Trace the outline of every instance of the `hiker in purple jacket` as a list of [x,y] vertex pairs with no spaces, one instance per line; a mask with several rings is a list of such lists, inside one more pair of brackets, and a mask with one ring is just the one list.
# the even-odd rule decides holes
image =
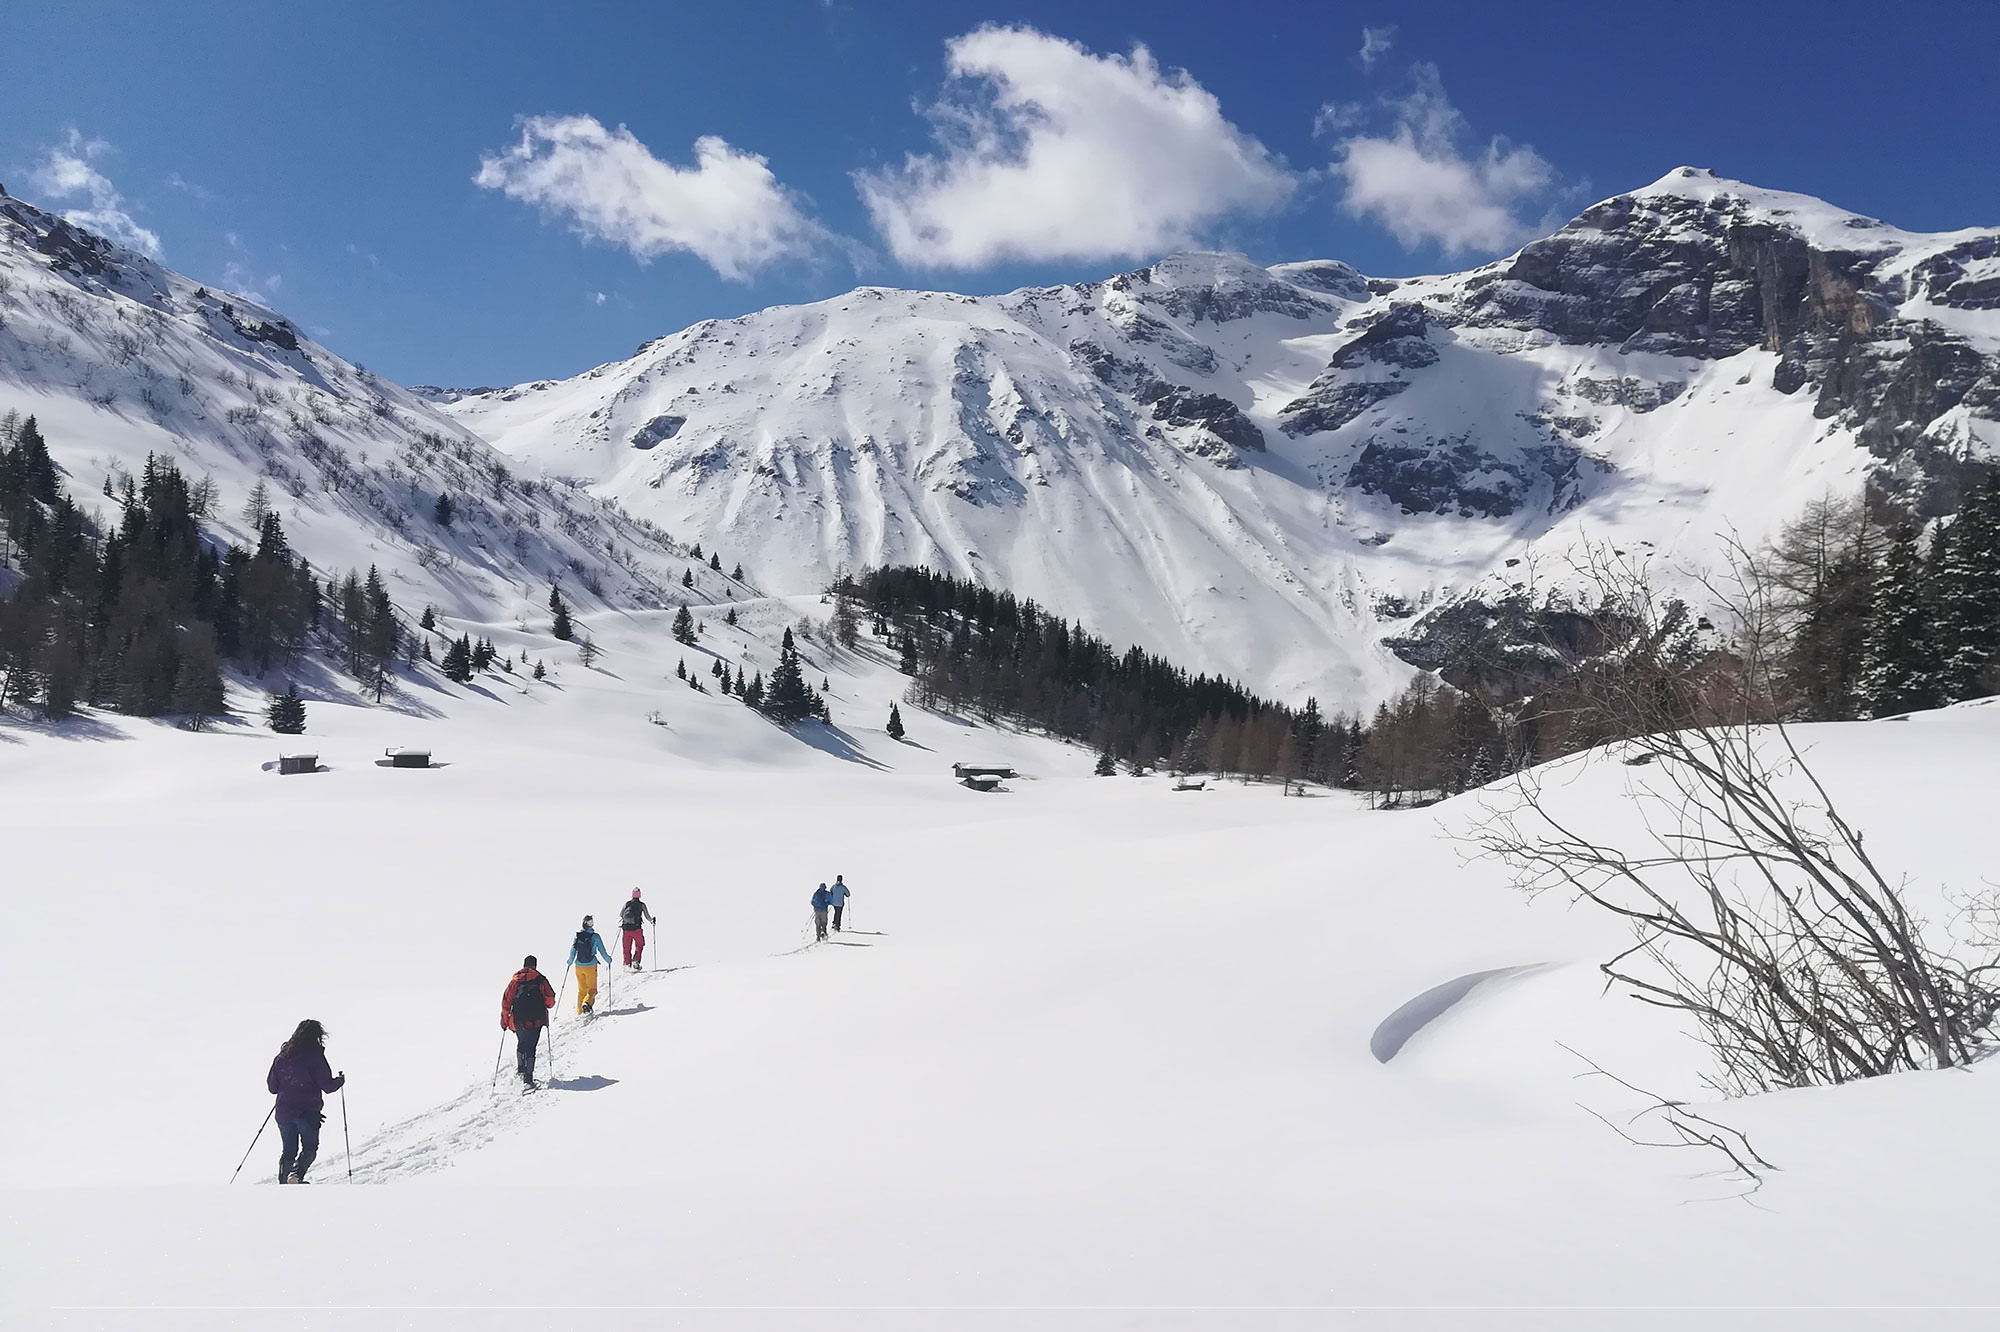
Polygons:
[[275,1057],[267,1077],[267,1089],[277,1097],[274,1114],[281,1135],[280,1184],[302,1184],[318,1150],[324,1093],[334,1092],[344,1086],[344,1073],[334,1075],[324,1053],[325,1030],[317,1020],[303,1020]]

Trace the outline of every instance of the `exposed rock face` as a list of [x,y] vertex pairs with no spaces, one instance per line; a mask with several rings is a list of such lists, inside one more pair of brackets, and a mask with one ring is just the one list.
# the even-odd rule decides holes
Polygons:
[[[1814,390],[1816,415],[1850,426],[1884,464],[1871,481],[1874,499],[1928,516],[1952,510],[1965,477],[1963,440],[1935,438],[1937,423],[1962,404],[1985,414],[2000,396],[2000,360],[1952,329],[1902,311],[1913,298],[1963,309],[2000,308],[2000,237],[1984,232],[1911,265],[1899,263],[1907,237],[1871,219],[1843,215],[1794,221],[1791,210],[1724,187],[1704,173],[1685,167],[1686,193],[1664,185],[1599,203],[1560,231],[1466,280],[1461,298],[1438,312],[1440,320],[1457,326],[1535,330],[1568,343],[1610,345],[1622,350],[1715,361],[1757,347],[1780,354],[1771,384],[1780,394]],[[1597,397],[1603,386],[1577,380],[1573,390],[1590,401],[1614,400],[1645,412],[1678,395],[1679,385]]]
[[1451,685],[1506,704],[1535,694],[1571,673],[1577,665],[1610,648],[1601,620],[1571,609],[1537,605],[1525,595],[1513,594],[1488,602],[1464,600],[1428,613],[1403,633],[1385,641],[1407,663],[1438,672]]
[[1502,458],[1461,437],[1415,442],[1372,437],[1347,473],[1347,483],[1362,492],[1381,495],[1409,513],[1457,514],[1462,517],[1502,518],[1516,513],[1533,497],[1543,480],[1552,484],[1548,508],[1558,513],[1573,501],[1578,469],[1585,459],[1576,450],[1555,446],[1533,449],[1513,458]]

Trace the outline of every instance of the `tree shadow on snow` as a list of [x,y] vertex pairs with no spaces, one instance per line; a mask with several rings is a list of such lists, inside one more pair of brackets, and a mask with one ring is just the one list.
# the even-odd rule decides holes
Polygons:
[[569,1091],[593,1091],[616,1085],[619,1080],[598,1075],[587,1075],[565,1079],[551,1079],[545,1084],[549,1089]]
[[106,741],[126,738],[124,732],[91,716],[79,713],[58,719],[31,716],[19,710],[0,711],[0,740],[18,744],[26,742],[19,736],[8,733],[15,731],[71,740]]
[[787,728],[792,735],[811,746],[839,759],[860,764],[877,770],[888,771],[887,765],[867,755],[850,735],[837,726],[826,722],[808,721],[799,723]]

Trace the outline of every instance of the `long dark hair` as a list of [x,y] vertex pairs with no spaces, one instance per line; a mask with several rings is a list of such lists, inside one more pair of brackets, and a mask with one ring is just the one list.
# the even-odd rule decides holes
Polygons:
[[307,1019],[300,1022],[290,1038],[285,1042],[280,1051],[280,1058],[295,1058],[315,1052],[321,1049],[326,1038],[326,1032],[320,1021]]

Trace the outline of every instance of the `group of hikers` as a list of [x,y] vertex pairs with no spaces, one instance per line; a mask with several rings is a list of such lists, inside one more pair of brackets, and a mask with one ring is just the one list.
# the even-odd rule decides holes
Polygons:
[[[534,1077],[540,1037],[559,996],[539,970],[536,955],[524,956],[522,967],[511,977],[502,997],[501,1026],[517,1035],[517,1071],[526,1090],[540,1086]],[[598,966],[614,962],[590,915],[585,915],[570,947],[565,964],[577,976],[577,1016],[592,1016],[598,993]],[[620,911],[623,966],[634,972],[643,970],[646,925],[657,922],[636,887]]]
[[[318,1021],[303,1020],[278,1053],[267,1076],[267,1088],[276,1098],[273,1114],[281,1134],[280,1183],[304,1183],[318,1150],[324,1095],[342,1089],[346,1074],[332,1072],[324,1051],[326,1031]],[[556,988],[539,972],[537,956],[530,954],[510,979],[502,995],[501,1026],[516,1035],[516,1069],[525,1091],[541,1087],[534,1076],[541,1038],[559,998]],[[577,1015],[592,1016],[598,993],[598,966],[614,962],[590,915],[584,915],[564,963],[577,974]],[[635,972],[643,970],[646,925],[658,923],[636,887],[620,911],[623,967]],[[816,942],[842,930],[846,904],[853,893],[838,873],[832,886],[822,882],[811,896]]]

